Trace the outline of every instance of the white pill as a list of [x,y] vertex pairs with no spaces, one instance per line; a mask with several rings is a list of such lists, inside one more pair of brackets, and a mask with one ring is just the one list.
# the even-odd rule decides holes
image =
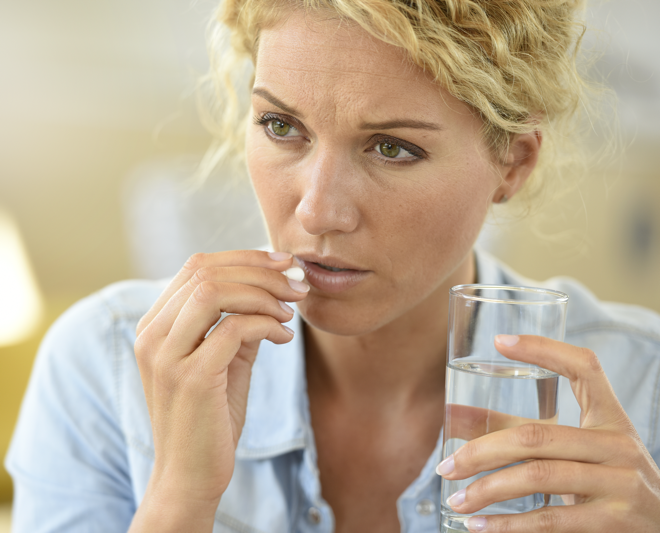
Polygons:
[[302,269],[298,267],[293,267],[283,272],[288,279],[299,281],[303,281],[305,276],[303,269]]

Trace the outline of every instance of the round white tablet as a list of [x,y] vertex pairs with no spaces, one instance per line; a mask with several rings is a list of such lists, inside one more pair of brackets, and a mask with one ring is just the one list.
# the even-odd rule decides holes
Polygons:
[[299,281],[303,281],[305,276],[303,269],[302,269],[298,267],[293,267],[283,272],[285,276],[292,280]]

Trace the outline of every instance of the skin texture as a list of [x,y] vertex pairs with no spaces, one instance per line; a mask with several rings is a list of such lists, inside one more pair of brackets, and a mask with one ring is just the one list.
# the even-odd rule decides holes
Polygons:
[[[373,38],[359,27],[324,16],[292,12],[276,25],[261,30],[251,109],[257,122],[247,127],[247,163],[277,256],[251,250],[193,256],[139,324],[135,349],[154,432],[155,460],[153,475],[130,531],[210,531],[218,503],[232,476],[236,444],[244,423],[251,370],[261,339],[286,344],[292,335],[281,325],[293,316],[280,302],[296,302],[304,318],[308,389],[323,495],[333,509],[337,533],[400,532],[395,500],[417,476],[435,445],[442,424],[448,289],[455,284],[475,282],[472,248],[490,204],[514,195],[533,170],[541,145],[540,132],[513,138],[506,161],[495,162],[483,143],[478,115],[434,83],[399,50]],[[476,511],[506,491],[553,492],[556,488],[580,505],[515,517],[489,518],[487,531],[591,531],[619,533],[624,513],[634,509],[636,533],[657,530],[660,477],[591,353],[566,344],[524,339],[515,347],[497,346],[509,358],[535,362],[542,356],[545,366],[569,377],[584,411],[583,430],[522,425],[502,419],[502,430],[471,441],[455,454],[452,477],[465,477],[501,464],[535,459],[497,474],[496,483],[468,487],[463,510]],[[369,272],[357,286],[335,294],[289,282],[281,273],[297,262],[291,254],[330,257]],[[399,164],[379,152],[385,142],[404,148]],[[523,473],[541,464],[562,473],[559,478]],[[204,336],[223,311],[237,314],[222,321],[208,337]],[[524,446],[525,431],[546,437]],[[608,481],[607,490],[584,481],[591,477]],[[401,121],[423,121],[427,128],[413,128]],[[584,449],[599,451],[586,461]]]

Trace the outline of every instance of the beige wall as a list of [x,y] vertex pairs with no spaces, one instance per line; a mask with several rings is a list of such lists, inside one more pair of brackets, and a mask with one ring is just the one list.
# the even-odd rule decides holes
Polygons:
[[575,277],[591,289],[601,299],[642,305],[660,312],[660,136],[639,139],[628,148],[618,164],[604,169],[592,169],[576,189],[559,201],[547,204],[539,215],[511,222],[500,222],[489,231],[494,234],[490,250],[523,274],[538,280],[560,275]]
[[0,8],[0,63],[3,69],[0,115],[0,206],[12,211],[19,223],[41,284],[46,293],[82,295],[130,274],[120,208],[122,180],[135,165],[157,156],[203,152],[209,140],[196,117],[194,99],[190,96],[197,74],[205,69],[204,21],[214,2],[141,1],[89,2],[66,0],[56,3],[39,0],[35,2],[4,2]]

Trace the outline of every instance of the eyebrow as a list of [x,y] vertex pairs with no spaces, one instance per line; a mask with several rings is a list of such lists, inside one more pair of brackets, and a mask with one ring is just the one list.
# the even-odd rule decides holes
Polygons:
[[[365,122],[360,125],[360,129],[365,130],[383,130],[403,128],[439,131],[445,129],[437,124],[428,122],[410,119],[395,119],[382,122]],[[252,93],[261,97],[289,114],[304,118],[300,113],[293,108],[287,105],[277,98],[264,88],[253,88]]]
[[289,114],[298,116],[303,118],[301,114],[299,113],[293,108],[285,104],[265,89],[261,88],[253,88],[252,94],[260,96],[272,104],[278,107],[284,111]]
[[443,127],[437,124],[421,121],[409,119],[398,119],[376,123],[370,122],[363,123],[360,127],[360,129],[367,130],[384,130],[402,128],[433,130],[435,131],[444,129]]

